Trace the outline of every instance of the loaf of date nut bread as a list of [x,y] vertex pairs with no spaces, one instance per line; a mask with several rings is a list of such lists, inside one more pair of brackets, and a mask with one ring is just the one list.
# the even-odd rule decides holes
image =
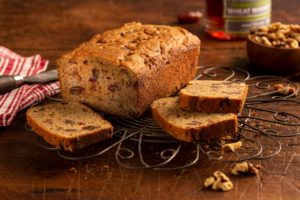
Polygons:
[[64,103],[58,102],[60,103],[54,103],[43,105],[33,107],[27,110],[26,114],[27,118],[27,122],[34,132],[41,136],[45,141],[57,147],[61,147],[65,150],[71,151],[83,148],[91,144],[93,144],[111,137],[111,134],[113,129],[112,125],[98,114],[88,107],[78,102]]
[[235,137],[238,133],[237,132],[238,124],[237,115],[230,113],[203,113],[195,111],[185,111],[179,108],[179,97],[169,97],[160,99],[154,101],[151,106],[152,110],[152,115],[154,119],[164,130],[175,138],[179,140],[190,142],[207,141],[221,138],[227,136]]
[[186,87],[180,90],[179,97],[179,102],[180,108],[186,110],[203,112],[212,113],[237,113],[241,112],[245,101],[247,97],[248,90],[248,86],[244,83],[239,83],[228,81],[202,80],[191,80]]
[[120,28],[105,32],[95,36],[89,41],[81,45],[73,51],[62,56],[57,62],[62,95],[65,101],[78,101],[86,103],[92,107],[113,115],[124,117],[137,117],[141,116],[154,100],[162,97],[166,97],[170,95],[181,88],[194,78],[200,50],[200,41],[198,38],[182,28],[159,25],[145,25],[138,23],[126,24]]

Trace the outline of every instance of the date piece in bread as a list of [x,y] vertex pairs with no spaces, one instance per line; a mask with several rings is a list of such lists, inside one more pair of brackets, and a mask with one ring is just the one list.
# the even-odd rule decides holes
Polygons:
[[179,140],[190,142],[207,141],[216,139],[220,139],[221,137],[230,136],[235,137],[237,133],[238,122],[236,114],[228,113],[203,113],[195,111],[185,111],[179,108],[179,97],[169,97],[156,100],[151,105],[153,117],[156,121],[164,130],[175,138]]
[[93,144],[111,137],[113,127],[108,121],[104,120],[101,116],[85,105],[76,102],[67,103],[58,102],[60,103],[52,103],[33,107],[27,110],[26,114],[28,123],[35,133],[39,135],[47,142],[57,147],[61,147],[65,150],[72,151],[81,149],[91,144]]
[[244,83],[239,83],[228,81],[199,80],[193,80],[188,83],[187,87],[183,88],[179,94],[179,104],[181,109],[192,111],[196,111],[210,113],[237,113],[241,112],[245,101],[247,97],[248,90],[248,86]]
[[196,36],[181,28],[161,25],[144,25],[140,23],[129,23],[117,29],[111,30],[95,36],[89,41],[84,43],[74,50],[62,56],[57,62],[62,95],[66,102],[75,101],[83,102],[96,109],[103,111],[112,115],[129,118],[141,116],[154,100],[160,98],[170,96],[173,92],[177,91],[194,78],[196,71],[200,49],[200,41]]

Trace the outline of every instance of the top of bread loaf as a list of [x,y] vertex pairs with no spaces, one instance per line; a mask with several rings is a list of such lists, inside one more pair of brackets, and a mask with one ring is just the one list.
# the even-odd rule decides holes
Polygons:
[[134,72],[138,73],[142,69],[151,67],[151,63],[155,61],[152,59],[157,56],[163,59],[167,57],[169,51],[176,50],[184,50],[188,51],[192,46],[200,46],[200,41],[197,37],[185,30],[179,27],[174,27],[159,25],[146,25],[134,22],[126,24],[120,28],[111,30],[94,36],[91,40],[81,45],[73,51],[64,55],[62,58],[67,57],[71,59],[79,57],[89,57],[87,58],[95,57],[99,59],[101,58],[101,62],[108,63],[112,63],[121,66],[127,66]]

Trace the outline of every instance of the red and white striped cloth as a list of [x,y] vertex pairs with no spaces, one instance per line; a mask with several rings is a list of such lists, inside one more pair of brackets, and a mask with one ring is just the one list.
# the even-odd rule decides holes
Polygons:
[[[51,96],[56,94],[60,92],[60,86],[58,81],[46,84],[25,84],[19,88],[7,93],[0,95],[0,126],[7,126],[11,124],[18,111],[19,111],[31,105],[36,102],[41,101],[47,96]],[[18,75],[27,76],[36,74],[46,70],[48,64],[48,60],[42,59],[40,55],[36,55],[31,57],[23,57],[19,55],[4,47],[0,46],[0,75]]]

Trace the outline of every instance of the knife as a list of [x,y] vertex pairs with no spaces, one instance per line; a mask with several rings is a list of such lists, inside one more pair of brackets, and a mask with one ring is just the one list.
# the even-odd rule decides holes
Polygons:
[[38,74],[30,76],[25,77],[20,75],[6,75],[0,76],[0,94],[3,94],[21,86],[24,83],[45,83],[57,80],[58,78],[58,74],[56,68],[55,70],[45,71],[47,72],[42,72]]

